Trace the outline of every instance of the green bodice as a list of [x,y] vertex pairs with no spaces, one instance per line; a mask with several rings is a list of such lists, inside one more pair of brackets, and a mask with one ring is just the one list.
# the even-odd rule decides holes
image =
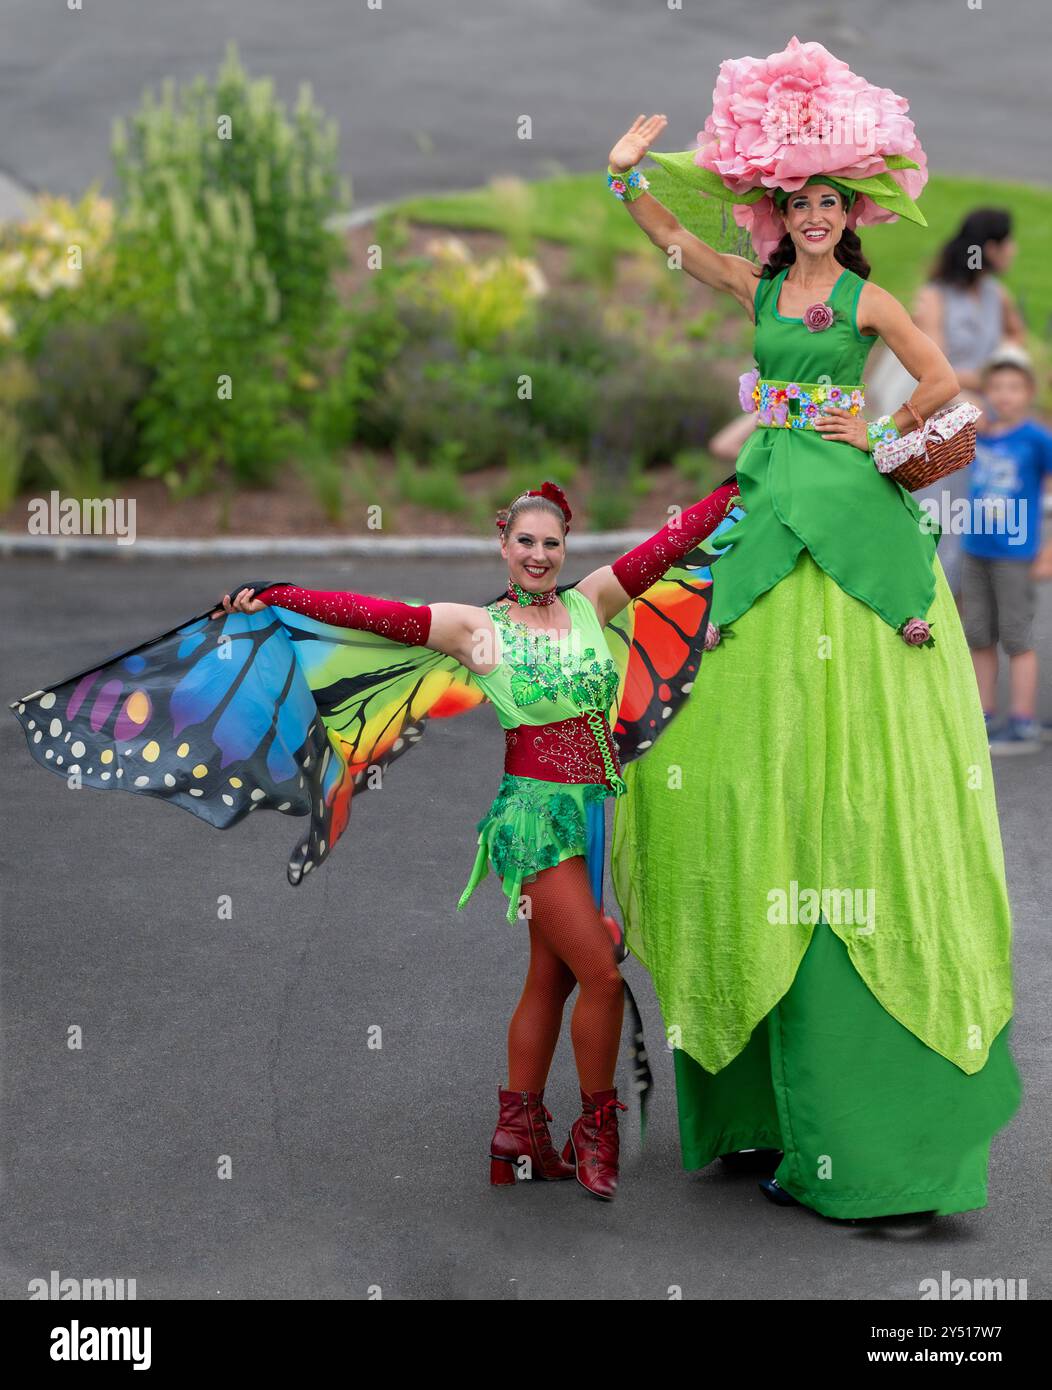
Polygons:
[[618,674],[592,602],[573,587],[560,593],[572,623],[565,636],[555,642],[526,627],[498,602],[487,609],[494,619],[498,648],[494,654],[499,663],[492,673],[473,676],[494,705],[503,728],[558,722],[595,709],[609,718],[617,696]]
[[[719,537],[730,545],[714,571],[712,622],[729,623],[793,569],[801,549],[806,547],[818,565],[845,591],[867,604],[895,630],[909,618],[926,616],[935,592],[933,564],[938,532],[927,531],[925,514],[908,491],[876,470],[871,453],[823,437],[817,430],[789,427],[758,426],[741,451],[735,466],[746,517]],[[856,310],[863,279],[845,268],[826,302],[836,315],[831,327],[812,333],[800,319],[781,315],[776,308],[785,273],[759,281],[755,294],[754,350],[760,377],[777,381],[859,386],[870,349],[877,339],[859,332]]]
[[463,908],[490,866],[500,878],[508,900],[507,921],[515,921],[524,884],[568,857],[588,854],[590,805],[623,793],[625,784],[607,752],[608,721],[615,717],[619,675],[593,604],[574,587],[560,594],[570,618],[570,629],[556,641],[529,628],[500,602],[489,606],[496,634],[495,669],[487,675],[473,675],[494,706],[503,728],[554,723],[584,714],[606,764],[608,783],[561,783],[505,773],[492,806],[478,824],[479,838],[475,863],[457,908]]

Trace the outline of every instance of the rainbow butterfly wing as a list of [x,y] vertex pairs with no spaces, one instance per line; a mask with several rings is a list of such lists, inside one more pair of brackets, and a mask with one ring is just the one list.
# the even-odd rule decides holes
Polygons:
[[380,786],[387,767],[422,738],[426,719],[454,717],[475,707],[487,698],[465,667],[451,657],[425,648],[405,646],[373,633],[330,625],[274,604],[270,611],[280,616],[295,647],[300,668],[327,734],[327,746],[317,771],[311,829],[289,858],[288,877],[295,884],[324,858],[348,825],[353,794]]
[[322,736],[310,691],[298,675],[294,655],[280,622],[237,614],[211,625],[207,614],[66,680],[11,702],[36,761],[74,783],[165,798],[221,829],[231,826],[261,804],[296,815],[309,809],[300,767]]
[[[703,546],[696,548],[605,626],[608,643],[619,674],[616,718],[612,726],[622,765],[646,752],[687,698],[700,666],[712,597],[711,565],[718,552],[714,544],[709,554]],[[743,508],[735,505],[704,544],[708,545],[745,515]]]
[[347,824],[353,790],[362,789],[421,736],[425,719],[463,713],[486,698],[464,667],[439,653],[320,623],[276,606],[254,614],[204,615],[70,678],[10,703],[36,762],[77,785],[123,790],[170,800],[217,828],[226,828],[260,807],[312,818],[307,836],[294,847],[287,870],[293,885],[329,854]]

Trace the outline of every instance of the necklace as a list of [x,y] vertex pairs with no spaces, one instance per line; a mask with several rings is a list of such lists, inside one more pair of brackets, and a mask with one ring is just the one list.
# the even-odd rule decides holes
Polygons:
[[509,579],[508,587],[506,591],[508,598],[522,606],[528,606],[532,605],[545,606],[551,605],[557,597],[557,592],[555,587],[543,592],[533,592],[524,589],[513,580]]

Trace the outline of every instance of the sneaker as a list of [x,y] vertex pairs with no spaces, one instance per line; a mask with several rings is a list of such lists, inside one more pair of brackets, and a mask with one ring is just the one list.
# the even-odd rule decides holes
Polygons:
[[989,743],[990,754],[999,755],[1040,752],[1042,741],[1041,725],[1035,720],[1012,716],[1005,729],[990,734]]

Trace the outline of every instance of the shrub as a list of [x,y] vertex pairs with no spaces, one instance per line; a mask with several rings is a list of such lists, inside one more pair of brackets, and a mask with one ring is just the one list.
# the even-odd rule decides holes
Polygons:
[[439,511],[463,514],[467,505],[467,499],[455,468],[441,464],[420,468],[409,455],[399,452],[395,476],[398,495],[401,500]]
[[31,213],[22,221],[14,220],[0,226],[0,337],[33,360],[45,335],[58,323],[96,319],[110,312],[108,301],[114,266],[112,239],[114,209],[111,200],[100,197],[94,184],[76,204],[63,197],[36,196]]
[[420,274],[406,279],[401,292],[405,297],[435,311],[448,315],[453,340],[462,353],[488,348],[524,324],[533,310],[533,303],[546,289],[545,281],[535,262],[511,255],[494,256],[476,262],[464,242],[455,237],[433,238],[427,248],[431,261]]
[[129,120],[114,123],[112,152],[122,191],[121,205],[137,218],[144,217],[155,227],[159,243],[178,235],[170,191],[174,183],[200,215],[208,193],[243,194],[248,201],[253,240],[278,292],[279,320],[290,332],[293,345],[308,357],[312,330],[332,292],[332,271],[342,258],[342,240],[326,226],[326,220],[350,205],[349,187],[339,175],[337,125],[326,121],[314,103],[309,84],[303,84],[291,122],[274,96],[272,79],[250,80],[238,58],[236,45],[230,43],[214,86],[201,76],[178,92],[171,78],[164,81],[159,102],[148,89],[138,112]]
[[27,433],[34,444],[34,455],[43,473],[71,488],[77,478],[122,477],[135,472],[141,437],[135,413],[148,391],[150,375],[146,359],[146,331],[139,319],[121,314],[103,323],[58,323],[43,338],[34,366],[36,388],[25,412]]
[[639,363],[618,368],[603,384],[607,399],[617,407],[604,410],[592,440],[592,455],[638,453],[641,464],[668,463],[682,449],[702,446],[734,412],[727,386],[713,379],[710,366],[702,354],[687,352],[669,358],[648,358]]
[[444,461],[456,463],[460,471],[471,471],[505,463],[519,450],[538,447],[540,435],[531,422],[528,404],[516,398],[516,380],[494,375],[491,363],[478,354],[462,360],[451,346],[431,343],[410,348],[388,372],[384,384],[384,404],[392,422],[397,442],[417,458],[430,458],[441,450]]
[[0,510],[6,510],[17,496],[23,481],[27,447],[24,411],[35,390],[35,381],[32,373],[22,357],[14,354],[9,354],[0,359]]
[[601,376],[572,364],[560,364],[551,360],[537,359],[507,351],[503,355],[487,357],[484,372],[501,388],[508,387],[517,402],[520,377],[529,377],[531,396],[519,404],[531,426],[547,440],[574,448],[583,453],[598,421],[598,415],[603,407],[603,381]]
[[635,356],[635,345],[624,339],[611,335],[604,326],[601,308],[593,298],[582,295],[547,296],[538,306],[534,321],[522,338],[525,352],[557,364],[570,366],[598,375]]
[[[265,482],[288,446],[288,434],[283,428],[289,397],[282,338],[278,328],[279,296],[265,261],[255,246],[250,203],[239,189],[226,195],[207,189],[200,211],[176,182],[169,183],[166,208],[141,208],[118,233],[118,278],[126,296],[136,299],[150,329],[147,355],[154,374],[149,395],[138,408],[146,460],[142,472],[164,478],[178,495],[188,495],[211,486],[217,468],[226,468],[242,482]],[[170,223],[176,240],[165,245],[160,230]]]

